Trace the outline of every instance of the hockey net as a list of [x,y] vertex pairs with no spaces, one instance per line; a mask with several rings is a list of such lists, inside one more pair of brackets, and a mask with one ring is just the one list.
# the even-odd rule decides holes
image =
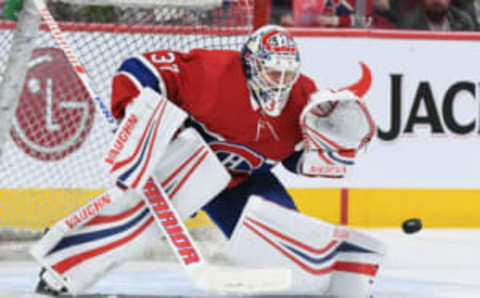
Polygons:
[[[8,133],[0,141],[1,148],[0,163],[0,255],[9,258],[8,250],[22,251],[21,240],[37,239],[45,228],[67,215],[112,184],[98,164],[111,140],[111,133],[103,115],[96,110],[94,101],[88,94],[51,32],[43,22],[39,26],[31,25],[25,30],[33,30],[35,37],[24,44],[33,46],[32,56],[26,63],[26,76],[18,96],[12,92],[3,92],[22,77],[22,69],[10,69],[20,58],[21,48],[14,46],[19,42],[14,38],[15,28],[21,25],[22,19],[21,15],[18,23],[8,20],[0,20],[0,95],[0,105],[13,109],[11,122],[2,121],[8,128]],[[186,52],[194,48],[220,49],[239,49],[252,29],[254,15],[253,0],[73,0],[63,1],[55,0],[47,3],[48,9],[58,23],[67,41],[85,69],[97,94],[109,105],[112,76],[124,59],[148,51],[166,49]],[[213,229],[203,213],[186,223],[192,228],[202,227],[202,235]]]

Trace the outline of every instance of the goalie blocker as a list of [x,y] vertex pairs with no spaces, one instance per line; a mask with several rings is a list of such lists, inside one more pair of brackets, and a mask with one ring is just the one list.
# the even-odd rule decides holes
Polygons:
[[225,251],[229,260],[234,264],[259,268],[275,266],[280,266],[292,270],[292,289],[296,294],[323,295],[343,298],[368,298],[373,292],[377,274],[386,250],[382,243],[368,235],[352,229],[327,223],[296,212],[257,196],[251,196],[239,222],[236,227]]

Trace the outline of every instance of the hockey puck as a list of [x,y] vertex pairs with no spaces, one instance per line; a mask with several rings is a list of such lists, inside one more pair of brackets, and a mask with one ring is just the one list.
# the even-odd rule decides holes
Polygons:
[[415,233],[421,230],[422,228],[422,224],[421,220],[416,218],[411,218],[413,219],[409,219],[403,222],[402,228],[405,233],[410,234]]

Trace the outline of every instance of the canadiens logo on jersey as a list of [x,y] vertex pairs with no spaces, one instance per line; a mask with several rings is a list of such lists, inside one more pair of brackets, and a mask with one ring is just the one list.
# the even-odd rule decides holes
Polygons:
[[265,159],[263,156],[256,152],[245,146],[230,143],[213,141],[209,143],[210,146],[225,167],[228,168],[231,172],[239,174],[250,174],[254,171],[260,169],[264,163]]

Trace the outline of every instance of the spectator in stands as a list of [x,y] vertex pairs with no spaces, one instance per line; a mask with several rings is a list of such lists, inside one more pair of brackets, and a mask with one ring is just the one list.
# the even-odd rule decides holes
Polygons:
[[479,8],[480,1],[476,0],[452,0],[452,4],[464,11],[468,13],[474,22],[476,30],[477,29],[479,29],[479,23],[477,19],[478,17],[477,12],[477,8]]
[[355,0],[293,0],[293,15],[287,14],[282,17],[280,24],[284,26],[321,27],[364,27],[387,28],[395,28],[397,22],[395,15],[390,12],[390,0],[375,0],[366,3],[366,16],[360,17],[355,14]]
[[475,16],[477,24],[477,29],[480,29],[480,0],[474,0],[473,3],[475,14]]
[[[280,24],[282,18],[288,15],[291,17],[293,6],[293,1],[295,0],[275,0],[273,1],[272,2],[271,17],[270,19],[271,23],[276,24]],[[291,23],[293,26],[293,21]]]
[[249,15],[249,11],[251,8],[248,2],[224,2],[223,6],[212,11],[211,10],[212,17],[215,21],[215,25],[220,26],[241,26],[249,24],[250,21],[248,17]]
[[280,24],[286,26],[299,26],[303,27],[318,26],[325,26],[329,25],[328,20],[323,17],[324,7],[325,5],[324,0],[292,0],[293,14],[285,14],[281,19]]
[[284,15],[281,19],[280,24],[284,26],[318,27],[350,27],[355,24],[354,11],[354,0],[293,0],[293,16],[290,14]]
[[406,14],[417,6],[419,2],[419,0],[391,0],[391,11],[396,15],[397,19],[401,19]]
[[392,0],[372,0],[372,4],[371,27],[376,28],[388,29],[392,29],[397,28],[398,24],[398,17],[396,13],[392,9]]
[[402,18],[401,23],[401,27],[406,29],[427,30],[450,31],[466,31],[475,30],[475,24],[469,14],[454,6],[450,0],[422,0],[419,4]]

